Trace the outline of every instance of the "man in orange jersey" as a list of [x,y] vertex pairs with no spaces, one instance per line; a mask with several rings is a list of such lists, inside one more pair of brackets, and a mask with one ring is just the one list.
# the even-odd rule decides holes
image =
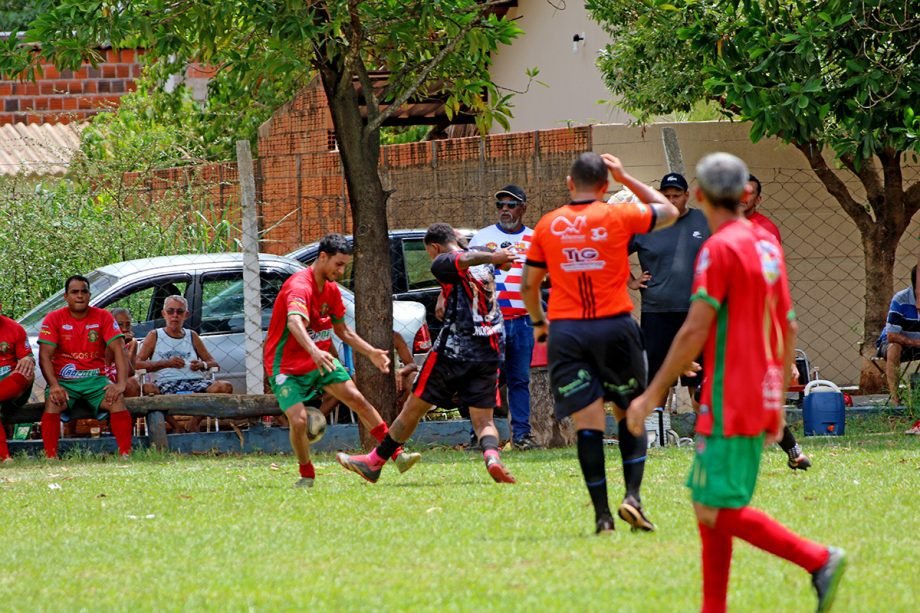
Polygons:
[[[630,272],[627,247],[632,236],[670,226],[680,214],[665,196],[627,174],[618,158],[588,152],[578,156],[566,180],[572,201],[543,216],[536,226],[524,270],[521,290],[538,342],[548,339],[549,372],[557,419],[571,416],[576,428],[579,461],[595,511],[597,533],[610,532],[615,528],[608,504],[603,439],[606,424],[605,401],[614,401],[626,492],[617,514],[635,529],[654,531],[654,526],[643,513],[640,495],[647,445],[646,433],[633,434],[626,428],[625,411],[631,400],[645,389],[647,368],[642,335],[630,312],[634,308],[626,290]],[[640,200],[611,206],[601,201],[608,187],[608,172]],[[548,272],[553,284],[549,300],[549,323],[540,300],[539,285]]]

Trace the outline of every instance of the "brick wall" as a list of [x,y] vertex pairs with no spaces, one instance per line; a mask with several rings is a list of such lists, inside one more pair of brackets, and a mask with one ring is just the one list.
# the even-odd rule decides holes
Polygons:
[[[459,227],[477,228],[496,221],[492,194],[507,183],[518,183],[529,193],[529,217],[535,219],[568,196],[562,181],[575,154],[592,148],[590,127],[573,128],[456,139],[387,146],[381,149],[380,172],[385,188],[393,191],[388,204],[388,222],[391,228],[425,227],[440,220]],[[350,213],[339,154],[335,147],[332,122],[322,89],[309,86],[260,128],[258,178],[260,186],[263,236],[262,249],[274,253],[286,253],[331,231],[351,233]]]
[[0,80],[0,125],[15,123],[67,123],[89,117],[102,110],[117,106],[120,97],[136,88],[135,81],[140,75],[142,68],[137,59],[138,52],[134,50],[102,49],[105,59],[96,69],[87,63],[75,71],[60,71],[50,64],[42,63],[42,74],[34,82],[27,80]]

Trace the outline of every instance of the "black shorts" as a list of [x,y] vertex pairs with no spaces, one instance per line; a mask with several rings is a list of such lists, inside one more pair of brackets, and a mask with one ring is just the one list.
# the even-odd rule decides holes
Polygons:
[[[644,338],[648,363],[648,380],[651,381],[662,365],[673,341],[687,316],[687,312],[641,312],[641,327]],[[691,387],[698,387],[701,380],[698,373],[696,376],[680,376],[681,385]],[[702,356],[695,360],[702,366]]]
[[[909,346],[902,346],[902,350],[900,359],[902,363],[913,361],[920,359],[920,348]],[[883,342],[877,348],[877,357],[882,358],[887,358],[887,351],[889,344],[888,342]]]
[[499,361],[457,361],[446,358],[432,349],[427,356],[414,385],[413,393],[424,401],[436,406],[449,407],[455,405],[454,399],[455,393],[463,406],[485,409],[494,408],[498,403],[498,381]]
[[646,359],[641,331],[633,318],[628,313],[608,318],[589,320],[558,320],[552,322],[549,329],[548,356],[550,381],[555,402],[555,416],[560,420],[586,407],[599,398],[616,403],[624,411],[631,401],[646,388]]

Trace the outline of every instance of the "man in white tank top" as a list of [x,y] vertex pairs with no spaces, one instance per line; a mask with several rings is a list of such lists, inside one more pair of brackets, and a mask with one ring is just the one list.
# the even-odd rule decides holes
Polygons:
[[[208,351],[197,333],[182,326],[189,315],[187,299],[178,295],[166,297],[162,314],[167,326],[148,332],[137,355],[136,368],[154,373],[154,381],[143,385],[143,393],[147,395],[187,393],[233,393],[232,385],[226,381],[212,381],[205,378],[205,373],[211,368],[219,365]],[[200,418],[193,418],[190,431],[196,432]]]

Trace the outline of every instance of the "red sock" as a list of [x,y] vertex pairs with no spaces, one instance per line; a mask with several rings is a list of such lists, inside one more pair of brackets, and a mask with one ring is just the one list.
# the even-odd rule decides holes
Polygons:
[[6,436],[5,428],[0,422],[0,460],[4,460],[10,457],[10,454],[8,448]]
[[315,479],[315,470],[312,462],[309,462],[305,464],[299,464],[299,468],[300,474],[302,478]]
[[109,418],[111,430],[116,440],[120,455],[127,455],[131,453],[132,439],[132,420],[129,411],[121,411],[119,412],[111,413]]
[[7,376],[0,380],[0,402],[18,399],[31,385],[24,375],[18,372],[12,372]]
[[[382,422],[379,424],[370,431],[370,433],[375,439],[378,443],[382,442],[385,437],[388,433],[388,425],[384,422]],[[400,445],[393,454],[392,458],[394,459],[404,451]]]
[[725,613],[727,606],[727,593],[732,555],[732,535],[698,523],[702,546],[703,605],[701,611],[705,613]]
[[744,507],[740,509],[719,509],[715,529],[740,538],[765,551],[794,563],[809,572],[815,572],[827,562],[829,555],[827,548],[819,544],[800,537],[763,512],[751,507]]
[[41,423],[41,431],[44,449],[47,458],[56,458],[60,433],[60,427],[61,421],[60,414],[46,412],[42,414]]

